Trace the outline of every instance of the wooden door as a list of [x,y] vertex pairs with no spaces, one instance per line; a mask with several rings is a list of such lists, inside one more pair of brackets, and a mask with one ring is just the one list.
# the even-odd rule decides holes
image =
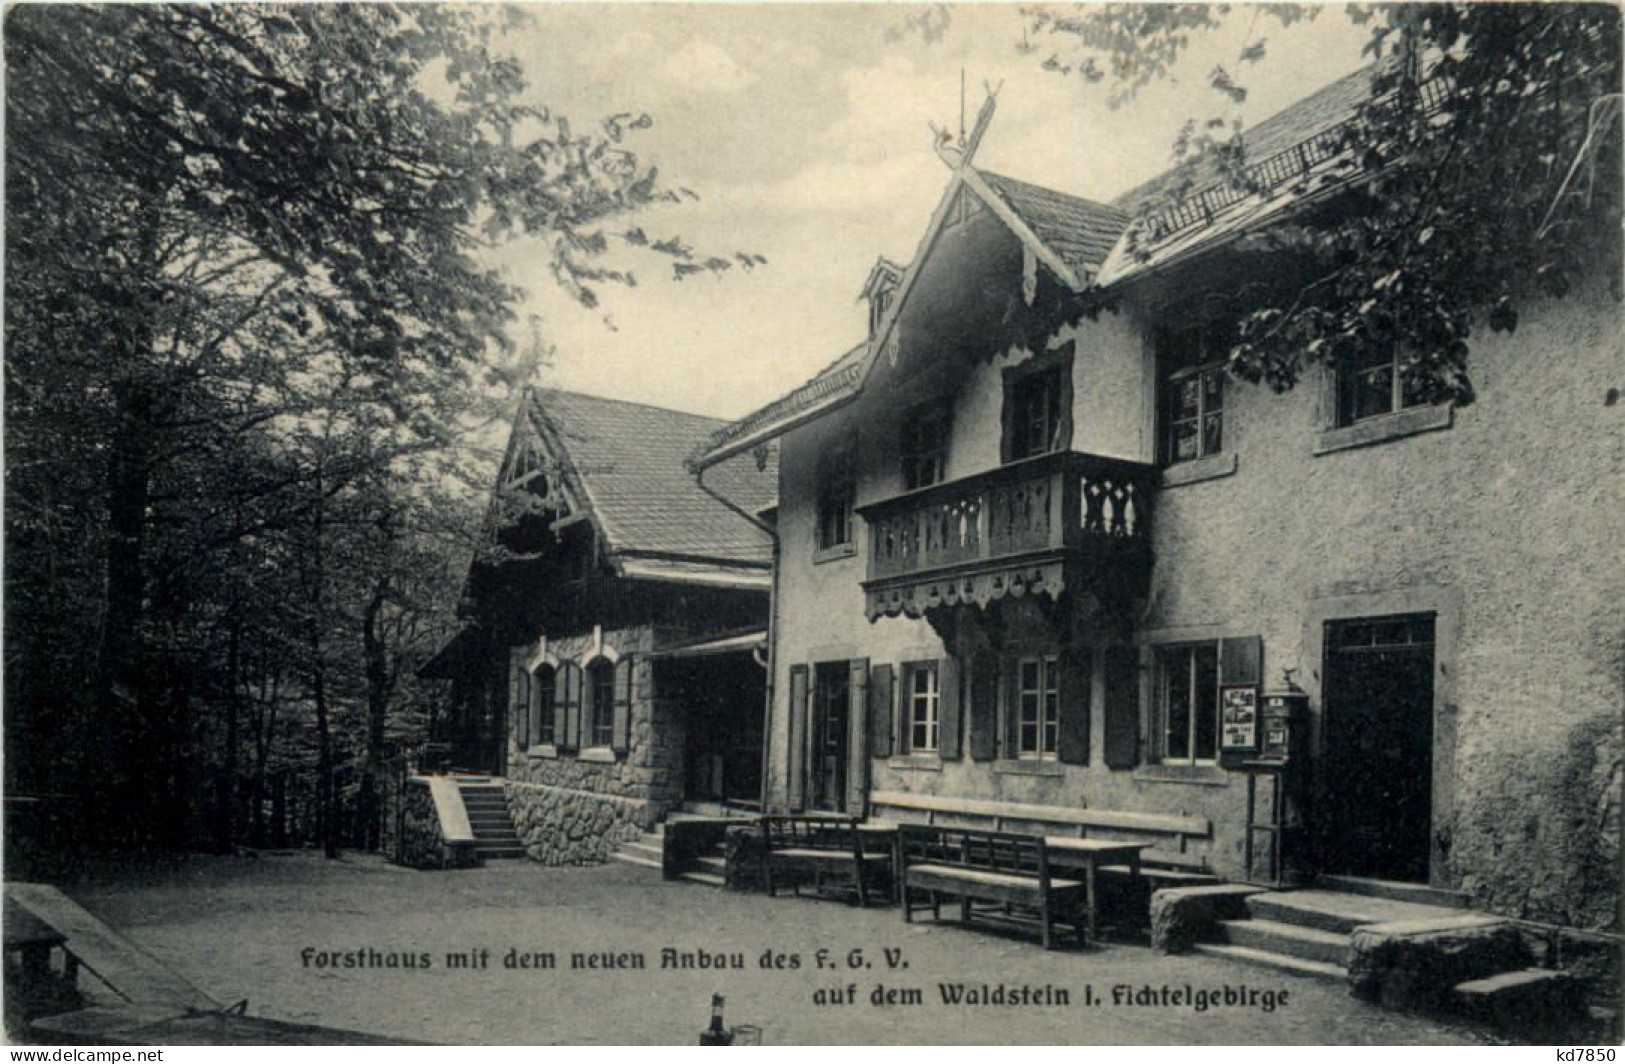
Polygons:
[[1323,800],[1319,828],[1321,866],[1328,872],[1401,881],[1428,881],[1431,822],[1433,715],[1434,617],[1425,614],[1331,622],[1327,625],[1324,697]]

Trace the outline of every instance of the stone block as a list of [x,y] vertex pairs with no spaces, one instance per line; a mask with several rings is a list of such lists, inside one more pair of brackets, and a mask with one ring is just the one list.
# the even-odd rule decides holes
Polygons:
[[727,828],[724,840],[725,870],[724,875],[726,889],[738,892],[761,892],[765,890],[764,865],[764,846],[760,831],[756,827],[738,826]]
[[1467,1014],[1526,1040],[1549,1042],[1584,1040],[1591,1021],[1581,980],[1572,974],[1552,969],[1531,968],[1508,972],[1460,984],[1454,988],[1455,1003]]
[[1165,889],[1151,894],[1150,913],[1153,948],[1169,954],[1188,952],[1196,942],[1213,940],[1219,920],[1243,919],[1248,915],[1245,903],[1247,897],[1264,892],[1260,888],[1225,884],[1221,885]]
[[1531,954],[1517,930],[1510,922],[1478,916],[1464,916],[1430,921],[1409,921],[1369,925],[1355,930],[1351,936],[1348,971],[1351,992],[1360,999],[1393,1007],[1429,1010],[1450,1006],[1452,990],[1459,984],[1526,967]]
[[1621,980],[1622,944],[1616,936],[1564,930],[1556,935],[1556,966],[1579,977],[1592,1004],[1617,1008],[1621,999]]

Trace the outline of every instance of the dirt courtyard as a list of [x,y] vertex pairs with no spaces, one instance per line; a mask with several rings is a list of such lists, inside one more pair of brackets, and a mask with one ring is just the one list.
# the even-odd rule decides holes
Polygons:
[[[1111,943],[1086,951],[1045,952],[1033,941],[928,922],[905,925],[897,908],[858,910],[837,902],[731,894],[695,885],[663,882],[655,870],[623,865],[569,869],[506,861],[466,871],[420,873],[355,855],[336,862],[301,853],[231,858],[202,857],[88,872],[62,884],[70,895],[220,1001],[247,999],[251,1014],[444,1043],[501,1044],[693,1044],[708,1018],[712,992],[726,996],[728,1024],[759,1024],[766,1044],[1305,1043],[1475,1044],[1489,1039],[1479,1030],[1370,1008],[1349,998],[1341,986],[1203,957],[1165,957],[1141,945]],[[946,1004],[941,985],[978,989],[985,984],[1037,1004]],[[745,968],[662,968],[665,949],[684,954],[741,955]],[[1205,992],[1212,1004],[1200,1011],[1188,1003],[1133,1003],[1144,996],[1161,998]],[[1248,988],[1251,1004],[1225,1003],[1226,988]],[[532,961],[529,968],[505,965],[510,949]],[[875,987],[884,987],[896,1004],[874,1003]],[[1118,987],[1128,988],[1130,1002],[1113,998]],[[571,967],[575,953],[592,967]]]

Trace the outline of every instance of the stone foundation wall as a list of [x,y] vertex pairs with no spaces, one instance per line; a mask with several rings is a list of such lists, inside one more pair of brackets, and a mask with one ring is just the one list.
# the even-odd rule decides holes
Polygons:
[[428,782],[420,779],[409,779],[395,800],[400,803],[399,829],[394,828],[398,819],[393,813],[385,818],[388,825],[384,850],[386,857],[394,863],[418,869],[435,869],[469,867],[479,863],[471,846],[448,844],[443,835],[437,810]]
[[620,846],[653,826],[664,806],[646,800],[565,787],[509,780],[504,787],[509,809],[516,830],[526,847],[528,858],[547,865],[583,865],[606,862]]

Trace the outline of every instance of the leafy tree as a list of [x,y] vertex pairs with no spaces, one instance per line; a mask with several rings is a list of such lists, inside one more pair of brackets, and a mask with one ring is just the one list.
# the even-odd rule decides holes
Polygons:
[[[376,576],[373,557],[348,547],[357,498],[411,500],[433,476],[423,457],[451,452],[527,370],[504,336],[517,290],[480,260],[486,247],[520,233],[547,237],[552,279],[592,306],[599,286],[633,280],[605,259],[615,218],[675,196],[629,146],[647,116],[617,115],[579,131],[564,117],[526,103],[520,67],[498,54],[495,9],[358,5],[20,5],[7,12],[6,296],[8,771],[40,786],[59,785],[48,737],[133,830],[185,824],[184,815],[147,816],[149,795],[191,798],[199,704],[225,712],[224,755],[235,771],[239,719],[256,678],[323,713],[331,665],[359,671],[359,646],[334,641],[356,589],[332,580],[333,558]],[[688,263],[726,260],[632,229],[617,238]],[[296,651],[302,674],[251,664]],[[299,583],[318,547],[326,575]],[[92,679],[64,690],[63,675]]]

